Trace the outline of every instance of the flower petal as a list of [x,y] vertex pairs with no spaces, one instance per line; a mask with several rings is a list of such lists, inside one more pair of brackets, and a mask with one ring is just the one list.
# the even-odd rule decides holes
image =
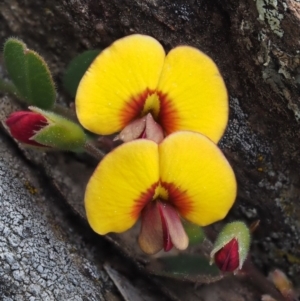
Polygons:
[[104,158],[99,164],[91,178],[87,186],[85,197],[85,205],[88,222],[95,232],[103,235],[109,232],[122,232],[132,227],[138,218],[142,209],[153,197],[155,193],[155,189],[158,184],[159,174],[158,153],[157,144],[149,140],[143,139],[139,139],[122,145],[118,147]]
[[228,272],[232,272],[239,268],[239,251],[238,241],[234,238],[218,251],[215,253],[214,257],[214,261],[221,271]]
[[44,147],[45,146],[41,144],[32,139],[35,134],[48,125],[47,119],[42,115],[38,113],[26,111],[18,111],[13,113],[6,119],[5,123],[9,130],[13,138],[19,141],[28,145]]
[[215,63],[206,55],[194,47],[180,46],[170,51],[166,58],[161,77],[158,86],[160,93],[161,106],[158,121],[163,127],[167,134],[180,130],[190,130],[199,132],[205,135],[215,142],[219,141],[226,127],[228,119],[228,100],[226,88],[223,80]]
[[137,139],[142,135],[145,130],[146,126],[146,117],[142,117],[133,121],[124,128],[114,139],[115,140],[121,140],[124,142],[128,142]]
[[220,150],[213,142],[203,135],[194,132],[182,131],[168,136],[159,146],[161,184],[164,189],[168,191],[168,199],[177,209],[181,216],[192,222],[201,226],[204,226],[224,218],[227,213],[233,204],[236,196],[236,182],[233,170]]
[[164,245],[163,232],[162,223],[157,201],[153,201],[148,203],[142,211],[141,218],[141,228],[138,241],[141,249],[148,254],[154,254],[161,250]]
[[163,230],[164,238],[164,249],[166,252],[172,249],[173,245],[180,250],[184,250],[188,247],[189,239],[183,227],[182,223],[178,214],[175,208],[171,205],[167,203],[162,203],[157,201],[160,214],[162,221]]
[[146,117],[146,123],[145,134],[145,138],[153,141],[157,143],[158,143],[162,142],[164,138],[164,134],[162,129],[160,125],[153,119],[152,114],[148,113]]
[[156,89],[165,57],[165,53],[163,47],[153,37],[135,34],[118,40],[109,47],[104,50],[94,61],[82,79],[77,90],[76,101],[76,110],[80,122],[84,127],[93,132],[99,134],[110,134],[119,131],[135,118],[141,113],[149,91]]

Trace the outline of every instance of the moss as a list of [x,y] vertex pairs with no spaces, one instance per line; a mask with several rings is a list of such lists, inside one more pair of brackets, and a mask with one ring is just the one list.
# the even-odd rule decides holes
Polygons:
[[277,0],[256,0],[256,4],[257,10],[259,14],[259,20],[267,22],[272,31],[281,38],[282,37],[283,37],[284,32],[282,28],[281,27],[281,22],[283,19],[283,14],[280,13],[278,9],[278,4]]
[[33,186],[32,186],[30,182],[26,181],[24,184],[25,188],[29,191],[29,193],[33,195],[37,194],[38,190]]

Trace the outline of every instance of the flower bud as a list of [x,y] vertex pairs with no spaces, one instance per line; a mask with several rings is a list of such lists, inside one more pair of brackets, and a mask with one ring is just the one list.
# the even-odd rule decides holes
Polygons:
[[247,226],[243,222],[237,221],[226,225],[219,234],[216,240],[212,251],[210,255],[211,259],[211,262],[215,262],[219,269],[225,272],[232,272],[241,269],[245,261],[249,250],[250,244],[250,232]]
[[10,115],[5,122],[11,134],[15,139],[28,146],[41,147],[45,150],[50,149],[54,149],[74,151],[82,151],[86,141],[86,136],[82,128],[77,124],[61,116],[49,111],[45,111],[35,107],[28,107],[33,112],[23,111],[15,112]]
[[236,239],[232,239],[232,240],[228,242],[225,246],[215,253],[214,258],[216,264],[219,268],[220,270],[225,271],[231,271],[229,272],[236,270],[239,266],[239,264],[238,243]]
[[48,125],[47,119],[42,115],[34,112],[22,111],[12,113],[6,120],[5,123],[9,130],[12,137],[24,144],[32,146],[45,147],[45,146],[35,141],[31,138],[44,127]]

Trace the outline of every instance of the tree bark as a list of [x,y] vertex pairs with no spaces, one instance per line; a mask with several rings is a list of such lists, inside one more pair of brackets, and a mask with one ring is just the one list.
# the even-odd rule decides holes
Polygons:
[[[261,225],[253,237],[252,249],[254,260],[259,267],[268,270],[276,266],[284,269],[297,281],[296,275],[299,274],[300,250],[299,246],[300,238],[299,220],[300,206],[299,198],[300,166],[299,143],[300,129],[299,125],[300,115],[299,88],[300,90],[299,48],[300,2],[291,0],[242,0],[236,1],[180,0],[113,0],[109,1],[101,0],[26,1],[18,0],[3,0],[0,4],[0,44],[12,35],[23,39],[29,47],[38,51],[47,60],[60,88],[61,76],[68,62],[78,53],[86,49],[105,47],[118,38],[134,33],[148,34],[159,40],[167,51],[180,44],[186,44],[199,48],[213,58],[219,67],[224,78],[230,95],[230,119],[226,133],[220,145],[235,170],[239,186],[238,199],[228,219],[237,218],[250,222],[260,218]],[[81,203],[85,184],[90,174],[90,169],[78,177],[68,170],[64,179],[56,181],[69,203],[84,218],[84,211]],[[251,285],[239,299],[224,296],[224,300],[254,300],[257,296],[252,296]],[[119,242],[123,249],[131,247],[122,245],[123,240],[112,236],[112,240]],[[55,173],[50,168],[45,172],[55,180]],[[71,185],[76,184],[76,193],[68,191]],[[33,155],[29,156],[35,163],[37,159]]]

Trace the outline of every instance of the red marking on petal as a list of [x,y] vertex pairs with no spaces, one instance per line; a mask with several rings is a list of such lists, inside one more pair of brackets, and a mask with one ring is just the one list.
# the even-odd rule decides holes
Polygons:
[[129,123],[137,118],[141,117],[142,112],[144,107],[144,105],[148,96],[149,96],[156,92],[147,88],[142,92],[137,95],[133,96],[127,101],[126,102],[122,110],[121,109],[120,119],[122,126],[122,128],[129,124]]
[[133,202],[135,203],[131,213],[132,217],[136,219],[140,214],[140,213],[147,203],[153,200],[153,197],[155,193],[155,190],[158,185],[158,183],[154,183],[153,185],[144,192],[142,192],[138,199],[137,199]]
[[39,146],[44,146],[38,143],[31,139],[36,133],[48,124],[47,119],[39,113],[24,111],[20,111],[11,114],[6,120],[6,124],[8,127],[12,136],[19,141],[30,145]]
[[158,117],[158,122],[162,127],[166,133],[167,135],[177,130],[178,126],[179,116],[178,112],[174,106],[172,101],[168,96],[167,94],[160,92],[162,91],[158,91],[156,92],[159,97],[160,103],[160,109]]
[[172,183],[161,182],[161,186],[167,190],[168,192],[168,198],[166,201],[170,202],[177,209],[180,214],[180,215],[184,216],[192,211],[194,207],[192,202],[186,191],[184,191],[177,187]]
[[[180,118],[178,112],[175,108],[172,101],[167,94],[160,91],[152,90],[148,88],[142,92],[137,95],[131,97],[125,104],[121,111],[120,118],[122,128],[129,124],[132,121],[138,118],[142,117],[142,115],[145,103],[148,97],[156,93],[159,99],[160,107],[157,119],[156,121],[161,125],[166,134],[170,134],[178,129],[178,122]],[[150,110],[148,113],[152,111]]]
[[239,267],[239,258],[238,245],[238,241],[235,239],[233,239],[229,242],[215,254],[214,259],[216,264],[219,268],[221,271],[230,272],[234,271],[235,270]]

